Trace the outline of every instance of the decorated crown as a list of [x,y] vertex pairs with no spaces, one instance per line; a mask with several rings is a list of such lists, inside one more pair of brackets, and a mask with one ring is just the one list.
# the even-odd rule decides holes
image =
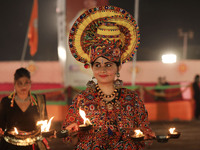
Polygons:
[[99,57],[104,57],[111,61],[124,63],[132,59],[138,48],[140,42],[140,38],[139,29],[133,17],[125,10],[118,7],[110,6],[103,6],[99,7],[96,7],[88,10],[83,13],[74,23],[70,31],[69,40],[69,45],[71,52],[75,59],[83,63],[90,63],[95,61]]

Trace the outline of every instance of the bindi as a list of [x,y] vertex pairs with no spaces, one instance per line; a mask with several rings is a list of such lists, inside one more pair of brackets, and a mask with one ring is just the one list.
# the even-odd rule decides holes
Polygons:
[[101,63],[103,64],[104,63],[102,58]]

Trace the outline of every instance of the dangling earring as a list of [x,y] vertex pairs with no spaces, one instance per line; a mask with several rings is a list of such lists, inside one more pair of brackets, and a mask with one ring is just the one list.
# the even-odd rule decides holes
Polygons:
[[32,106],[36,105],[37,107],[37,103],[34,97],[31,93],[31,89],[29,92],[29,95],[31,103]]
[[14,105],[14,100],[16,92],[14,88],[14,92],[9,96],[12,98],[10,107],[11,106],[12,108]]
[[113,82],[115,88],[117,89],[122,88],[123,84],[123,81],[119,79],[120,75],[120,73],[118,72],[115,74],[117,75],[117,79]]
[[95,89],[96,88],[96,84],[93,80],[95,77],[92,77],[92,80],[90,80],[87,82],[86,86],[91,89]]

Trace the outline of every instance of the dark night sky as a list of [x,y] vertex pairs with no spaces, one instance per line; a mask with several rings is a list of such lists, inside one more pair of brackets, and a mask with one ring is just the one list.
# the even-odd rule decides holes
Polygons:
[[[137,56],[137,60],[158,60],[161,58],[161,54],[167,51],[171,50],[181,58],[182,56],[183,38],[178,36],[178,28],[182,28],[185,33],[191,30],[194,32],[194,38],[188,40],[188,59],[200,59],[200,8],[199,10],[200,0],[140,0],[139,15],[139,24],[141,36],[141,44],[140,44]],[[15,60],[20,60],[30,15],[32,6],[32,0],[5,0],[0,3],[0,16],[1,20],[0,27],[0,49],[1,53],[0,57],[0,61]],[[56,0],[39,0],[39,44],[38,51],[34,57],[29,56],[29,47],[27,50],[26,60],[58,60],[57,51],[57,45],[56,12],[55,13],[56,5]],[[110,0],[110,4],[123,8],[133,14],[134,8],[134,0]]]
[[[31,13],[33,0],[5,0],[0,3],[0,9],[1,11],[0,16],[1,20],[0,29],[0,34],[1,32],[0,38],[1,44],[0,49],[1,53],[0,58],[1,61],[12,60],[21,60],[21,57],[25,39],[26,34]],[[31,57],[29,53],[29,47],[27,48],[27,52],[25,58],[27,60],[58,60],[57,51],[57,35],[56,4],[56,0],[38,0],[39,4],[39,11],[38,9],[39,17],[39,23],[38,27],[39,39],[38,51],[35,56]]]

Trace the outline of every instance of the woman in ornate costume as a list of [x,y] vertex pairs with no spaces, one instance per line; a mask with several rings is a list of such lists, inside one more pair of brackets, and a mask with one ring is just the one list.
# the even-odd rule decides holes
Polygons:
[[135,129],[140,129],[143,133],[146,139],[150,139],[156,136],[155,135],[149,126],[148,115],[143,102],[139,97],[136,92],[122,87],[122,80],[119,79],[119,71],[121,67],[121,64],[132,59],[138,47],[140,39],[139,30],[132,16],[126,11],[120,8],[112,6],[101,6],[85,11],[75,22],[71,30],[69,38],[69,44],[71,52],[75,59],[85,64],[86,69],[90,63],[96,83],[92,80],[87,83],[87,88],[75,97],[63,124],[63,129],[66,129],[72,132],[75,132],[79,130],[79,125],[83,124],[83,120],[80,116],[79,111],[80,109],[84,111],[87,117],[91,122],[93,126],[93,129],[87,132],[79,131],[77,136],[70,136],[64,140],[68,143],[73,143],[78,150],[87,149],[108,149],[122,149],[139,150],[145,147],[145,141],[137,142],[130,138]]
[[[47,119],[46,103],[45,99],[43,95],[35,95],[30,92],[31,86],[30,72],[24,68],[20,68],[15,71],[14,77],[14,92],[10,95],[2,99],[0,105],[0,133],[1,137],[0,144],[0,149],[3,150],[42,150],[49,149],[48,142],[44,138],[40,136],[40,131],[36,125],[37,121]],[[14,130],[17,129],[17,131]]]

